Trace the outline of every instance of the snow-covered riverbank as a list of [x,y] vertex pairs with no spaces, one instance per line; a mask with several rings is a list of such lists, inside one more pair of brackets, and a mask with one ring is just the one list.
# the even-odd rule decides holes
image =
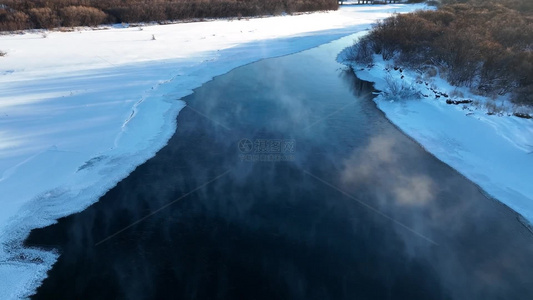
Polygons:
[[[459,88],[452,86],[439,77],[428,78],[414,71],[401,69],[389,61],[384,61],[376,54],[373,67],[351,64],[356,74],[362,80],[375,82],[375,87],[383,93],[374,99],[378,107],[382,110],[390,121],[419,143],[428,151],[478,185],[488,194],[520,214],[528,221],[523,224],[533,224],[533,119],[525,119],[514,116],[510,113],[492,115],[492,111],[483,105],[494,101],[471,93],[467,88]],[[471,100],[482,105],[455,105],[445,103],[466,99]],[[346,52],[339,54],[340,62],[345,58]]]
[[34,33],[0,36],[0,51],[8,53],[0,58],[0,195],[0,299],[24,298],[35,290],[57,257],[56,253],[21,248],[21,240],[34,228],[49,225],[59,218],[84,209],[164,146],[176,128],[176,116],[185,104],[178,100],[212,78],[239,66],[265,58],[289,54],[314,47],[367,28],[377,19],[384,18],[395,12],[408,12],[424,6],[390,5],[378,6],[348,6],[334,12],[242,20],[228,20],[136,28],[121,28],[68,32]]

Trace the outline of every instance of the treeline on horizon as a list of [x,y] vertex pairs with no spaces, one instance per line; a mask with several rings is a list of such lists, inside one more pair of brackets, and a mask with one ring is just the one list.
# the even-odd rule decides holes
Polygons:
[[265,15],[278,15],[284,13],[306,12],[322,10],[334,10],[338,8],[337,0],[0,0],[0,31],[12,31],[28,29],[48,29],[60,27],[85,26],[94,26],[103,24],[147,22],[158,22],[174,20],[233,17],[245,17]]
[[467,86],[486,96],[495,96],[510,93],[513,103],[533,106],[533,0],[442,0],[439,9],[432,11],[422,11],[394,16],[377,23],[370,33],[353,46],[351,59],[366,64],[372,63],[372,54],[381,54],[384,59],[394,59],[396,63],[417,69],[428,67],[436,67],[449,82],[458,86]]

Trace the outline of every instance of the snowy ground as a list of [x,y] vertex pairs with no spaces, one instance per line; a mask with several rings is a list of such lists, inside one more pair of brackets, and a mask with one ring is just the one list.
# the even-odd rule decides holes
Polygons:
[[[418,142],[428,151],[478,185],[488,194],[520,214],[525,218],[524,224],[530,226],[533,222],[533,119],[522,119],[507,113],[500,115],[487,115],[488,110],[482,105],[454,105],[446,104],[446,100],[459,100],[470,99],[482,104],[493,101],[473,94],[465,87],[454,87],[439,77],[428,78],[412,70],[395,69],[393,62],[383,60],[376,54],[373,67],[353,65],[356,74],[361,79],[374,82],[377,89],[384,92],[375,99],[378,106],[395,125]],[[398,90],[403,88],[403,94],[412,96],[397,97],[391,92],[391,88]],[[339,60],[343,59],[343,54],[339,55]]]
[[378,6],[344,6],[341,11],[245,20],[229,20],[144,27],[66,32],[33,33],[0,36],[0,51],[7,52],[0,61],[0,299],[13,299],[25,297],[37,287],[57,257],[56,253],[21,248],[20,244],[30,229],[51,224],[58,218],[84,209],[164,146],[176,128],[176,116],[186,103],[178,100],[209,80],[234,68],[260,59],[288,54],[311,48],[367,28],[376,20],[397,12],[411,11],[423,6],[396,5]]

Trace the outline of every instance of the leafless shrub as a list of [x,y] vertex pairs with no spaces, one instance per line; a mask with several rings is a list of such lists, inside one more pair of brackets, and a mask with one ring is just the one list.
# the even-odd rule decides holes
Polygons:
[[26,29],[31,27],[30,22],[30,18],[26,13],[17,11],[9,11],[5,9],[0,9],[0,30],[13,31]]
[[60,20],[55,11],[49,8],[45,7],[46,8],[33,8],[29,10],[30,19],[32,23],[35,28],[49,29],[57,27],[60,25]]
[[533,116],[533,107],[529,106],[521,105],[515,105],[512,110],[515,115],[517,114],[526,116]]
[[355,54],[354,60],[359,63],[366,64],[371,64],[373,61],[373,54],[374,54],[373,50],[374,46],[372,41],[366,38],[362,38],[355,46],[354,49],[356,56]]
[[486,101],[484,105],[487,110],[487,114],[492,115],[499,115],[501,116],[505,110],[505,109],[501,104],[499,105],[494,101],[488,100],[490,101]]
[[364,36],[363,38],[359,40],[354,42],[353,46],[350,47],[344,51],[344,59],[348,61],[357,63],[362,64],[371,64],[373,61],[373,54],[374,54],[372,42]]
[[95,26],[103,23],[103,22],[107,17],[105,13],[97,8],[81,6],[70,6],[60,9],[60,16],[62,21],[62,25],[70,27],[79,26]]
[[421,97],[420,91],[412,84],[408,84],[404,81],[389,74],[385,77],[387,88],[383,93],[387,100],[403,100],[416,99],[420,99]]

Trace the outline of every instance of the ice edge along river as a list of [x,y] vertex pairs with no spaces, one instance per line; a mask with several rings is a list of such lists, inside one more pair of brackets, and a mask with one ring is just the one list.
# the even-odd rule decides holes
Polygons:
[[[350,63],[345,60],[346,50],[337,56],[339,61],[351,66],[358,77],[363,80],[374,82],[376,89],[385,92],[374,99],[379,109],[383,111],[388,119],[406,134],[423,146],[426,150],[476,184],[490,197],[496,199],[521,215],[518,219],[532,232],[533,212],[533,120],[520,118],[510,115],[487,115],[488,110],[482,107],[446,104],[447,95],[459,94],[463,96],[454,100],[472,99],[482,103],[494,101],[472,93],[467,87],[454,87],[438,76],[424,79],[420,74],[412,70],[395,70],[393,61],[384,61],[381,56],[375,54],[373,67],[369,67]],[[397,86],[415,90],[424,96],[419,99],[395,99],[391,94],[391,81]]]
[[241,20],[230,20],[133,28],[119,28],[65,32],[32,33],[0,36],[0,50],[8,53],[0,61],[0,196],[0,295],[1,299],[25,298],[33,293],[57,258],[57,252],[22,248],[21,243],[31,229],[52,224],[59,218],[83,210],[163,147],[176,129],[176,117],[185,104],[178,100],[206,82],[237,67],[262,59],[299,52],[368,28],[374,22],[395,12],[407,12],[426,7],[422,5],[395,5],[377,6],[349,6],[333,12]]

